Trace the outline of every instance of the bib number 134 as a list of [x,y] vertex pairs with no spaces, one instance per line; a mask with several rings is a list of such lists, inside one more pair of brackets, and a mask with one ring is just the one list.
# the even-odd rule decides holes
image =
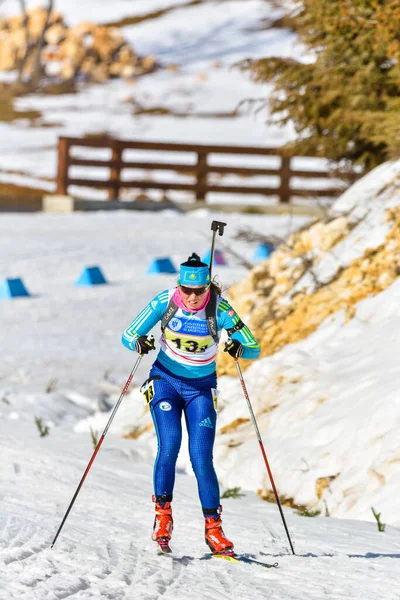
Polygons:
[[180,338],[175,338],[170,341],[175,344],[177,348],[186,351],[186,352],[199,353],[206,351],[208,347],[207,343],[203,344],[199,344],[196,340],[183,340]]

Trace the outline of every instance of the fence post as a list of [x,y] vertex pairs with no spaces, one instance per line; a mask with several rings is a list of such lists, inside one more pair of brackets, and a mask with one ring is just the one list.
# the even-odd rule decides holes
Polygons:
[[280,202],[284,203],[288,203],[290,200],[291,192],[290,188],[291,168],[291,157],[286,155],[282,155],[281,160],[280,178],[281,180],[279,191]]
[[57,194],[63,195],[67,194],[68,183],[69,151],[69,140],[64,137],[60,137],[58,141],[58,161],[56,182],[56,186]]
[[207,152],[199,151],[197,155],[198,157],[197,161],[195,190],[196,194],[196,201],[206,200],[207,188],[207,176],[208,172],[207,161]]
[[120,186],[121,183],[120,178],[122,166],[122,146],[119,140],[113,140],[111,147],[112,151],[111,160],[116,164],[110,167],[110,177],[109,181],[113,184],[109,189],[109,200],[118,200],[119,196]]

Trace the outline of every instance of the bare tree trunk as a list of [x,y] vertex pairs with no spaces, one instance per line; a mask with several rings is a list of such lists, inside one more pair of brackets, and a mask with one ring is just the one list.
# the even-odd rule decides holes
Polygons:
[[36,44],[35,58],[33,67],[32,76],[32,83],[34,87],[38,86],[42,75],[41,54],[44,45],[45,39],[45,34],[48,27],[51,13],[53,9],[54,0],[49,0],[47,8],[47,12],[45,22],[38,40]]
[[29,19],[27,14],[25,0],[19,0],[19,5],[20,3],[21,10],[23,17],[23,24],[25,35],[25,49],[24,54],[20,60],[18,66],[18,75],[17,82],[21,84],[23,72],[29,53],[30,45],[29,26],[28,28],[29,23]]

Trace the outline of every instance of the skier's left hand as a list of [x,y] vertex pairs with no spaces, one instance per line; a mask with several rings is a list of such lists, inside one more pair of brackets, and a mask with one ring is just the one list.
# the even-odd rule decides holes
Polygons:
[[228,352],[232,357],[236,359],[242,356],[244,351],[244,348],[242,344],[237,340],[229,339],[225,344],[224,352]]

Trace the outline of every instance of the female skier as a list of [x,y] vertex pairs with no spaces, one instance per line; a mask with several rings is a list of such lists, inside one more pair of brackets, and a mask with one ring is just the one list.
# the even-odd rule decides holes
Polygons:
[[216,428],[217,386],[215,357],[218,349],[219,332],[224,328],[230,336],[223,349],[236,359],[240,357],[253,360],[259,357],[260,347],[248,328],[227,301],[221,297],[221,290],[210,278],[209,266],[201,261],[198,255],[194,253],[180,267],[178,286],[157,295],[133,321],[123,334],[122,341],[126,347],[143,355],[155,349],[153,339],[146,337],[155,324],[161,320],[160,351],[141,390],[149,405],[158,441],[158,451],[154,467],[154,486],[155,518],[152,537],[164,551],[168,551],[173,527],[171,504],[175,479],[175,468],[182,437],[181,417],[184,412],[188,434],[190,459],[197,480],[199,496],[205,520],[205,541],[213,553],[233,553],[233,543],[225,537],[222,527],[219,485],[213,464],[213,449]]

